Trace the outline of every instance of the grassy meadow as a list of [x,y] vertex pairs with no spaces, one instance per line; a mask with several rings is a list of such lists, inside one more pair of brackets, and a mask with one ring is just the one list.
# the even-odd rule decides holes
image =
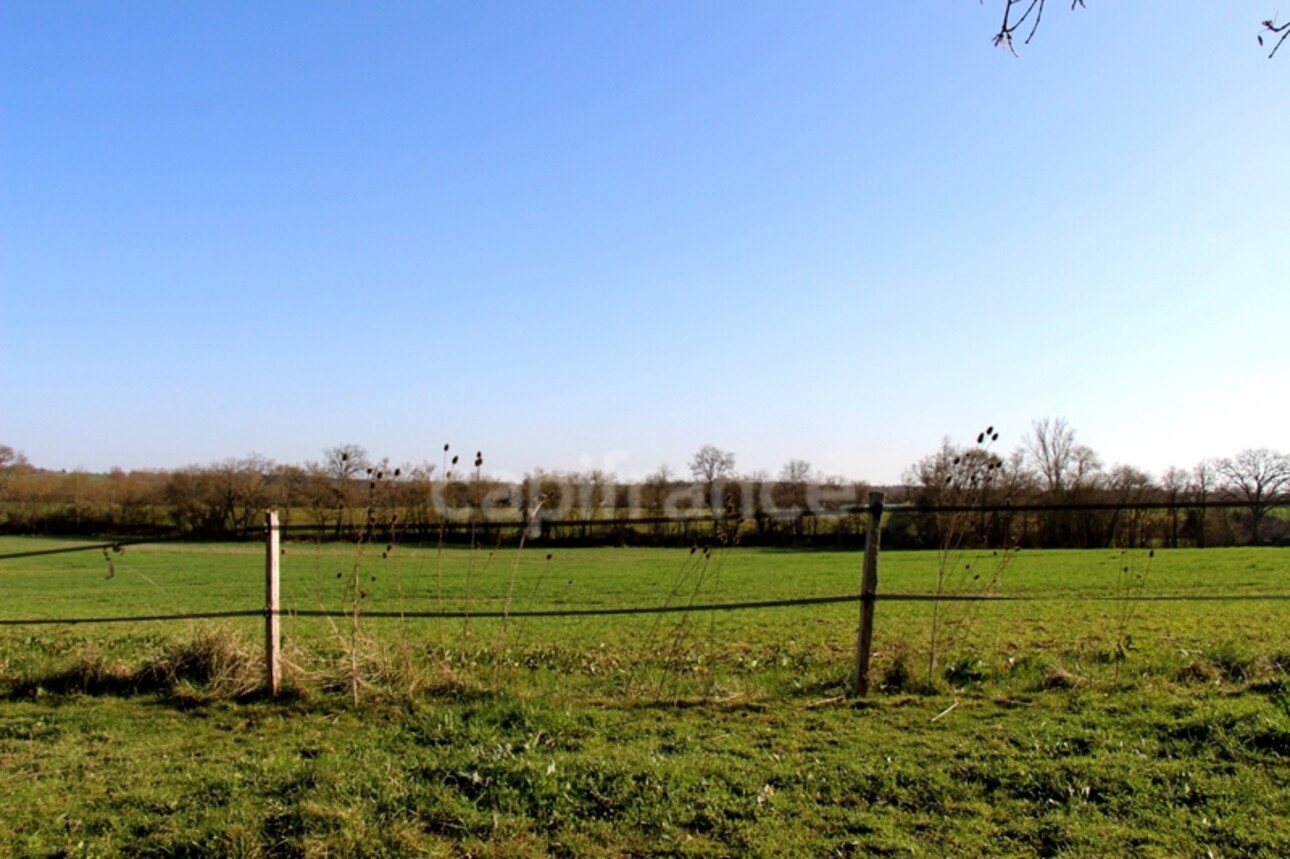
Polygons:
[[[854,663],[856,602],[713,612],[538,618],[524,612],[786,600],[853,594],[859,590],[860,553],[661,549],[434,548],[289,543],[282,558],[282,604],[288,612],[335,610],[339,617],[283,617],[287,694],[271,702],[260,693],[261,618],[0,626],[0,791],[8,834],[0,834],[0,856],[372,856],[1081,855],[1234,856],[1290,854],[1290,602],[1290,552],[1285,549],[885,553],[880,562],[879,593],[1026,596],[1014,602],[881,601],[877,606],[872,696],[860,702],[847,694]],[[0,561],[1,620],[252,611],[264,605],[262,546],[168,544]],[[47,540],[0,538],[0,555],[65,545]],[[1205,596],[1227,599],[1131,601],[1123,597]],[[452,618],[375,617],[453,611]]]

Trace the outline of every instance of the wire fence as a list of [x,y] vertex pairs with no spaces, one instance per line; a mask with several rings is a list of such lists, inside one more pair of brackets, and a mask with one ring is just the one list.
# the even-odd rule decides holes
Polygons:
[[[740,611],[857,603],[866,598],[875,602],[1006,603],[1070,601],[1099,602],[1290,602],[1290,594],[1166,594],[1122,593],[1113,595],[1065,594],[872,593],[858,593],[785,599],[644,606],[544,609],[406,611],[361,611],[364,619],[479,619],[599,617]],[[1192,502],[959,505],[897,504],[882,507],[886,515],[981,514],[1090,511],[1160,511],[1249,509],[1246,502],[1224,500],[1201,503]],[[47,618],[0,618],[0,627],[138,623],[271,617],[302,618],[352,618],[353,611],[318,609],[280,609],[276,611],[257,609],[136,615]],[[142,538],[121,538],[62,547],[0,553],[0,562],[90,551],[116,553],[129,546],[193,543],[192,535],[176,534]],[[711,513],[682,517],[621,517],[609,519],[544,519],[547,527],[581,528],[590,526],[631,527],[711,522]],[[282,534],[313,534],[321,538],[334,532],[331,526],[281,524],[274,529]],[[519,521],[458,523],[497,528],[527,528],[528,524]],[[265,526],[243,529],[234,536],[242,539],[265,538]],[[869,515],[869,507],[854,505],[834,511],[833,515]],[[348,539],[373,539],[370,528],[352,530]],[[1275,500],[1270,506],[1290,505],[1290,500]]]
[[[865,517],[865,548],[861,590],[857,593],[776,599],[717,602],[673,602],[670,595],[663,605],[536,608],[511,609],[509,593],[503,610],[478,609],[423,611],[379,611],[352,606],[344,610],[283,608],[279,598],[283,534],[306,530],[279,523],[277,512],[268,512],[264,527],[244,530],[244,537],[261,536],[265,545],[266,594],[263,609],[43,618],[0,618],[0,628],[262,618],[265,623],[266,687],[275,698],[281,690],[282,671],[280,622],[282,618],[337,618],[373,620],[446,619],[495,619],[503,621],[525,618],[576,618],[730,612],[842,604],[859,605],[854,692],[863,697],[869,693],[875,604],[879,602],[941,603],[1031,603],[1048,601],[1128,604],[1143,603],[1290,602],[1290,593],[1239,594],[1227,593],[1151,594],[1125,587],[1112,594],[1072,594],[1068,593],[1002,594],[989,590],[972,593],[944,591],[938,582],[936,593],[877,593],[877,567],[880,537],[885,512],[881,493],[873,492],[868,507],[850,510]],[[69,546],[11,552],[0,555],[0,562],[92,551],[103,552],[112,578],[113,556],[130,546],[181,542],[187,535],[111,540]],[[991,511],[1016,512],[1019,508],[1008,505],[900,505],[888,513],[988,515]],[[1036,510],[1143,510],[1143,506],[1103,505],[1052,505],[1030,508]],[[369,525],[353,534],[356,543],[379,542],[374,518],[369,517]],[[518,547],[522,552],[533,521],[511,524],[522,528]],[[1151,509],[1194,509],[1195,505],[1169,504],[1151,505]],[[942,548],[942,556],[952,553],[949,541]],[[1217,502],[1214,506],[1230,509],[1232,502]],[[713,537],[717,536],[718,521],[713,515]]]

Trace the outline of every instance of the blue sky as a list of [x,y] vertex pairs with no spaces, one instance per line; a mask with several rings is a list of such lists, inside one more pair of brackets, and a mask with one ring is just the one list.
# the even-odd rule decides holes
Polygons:
[[991,423],[1011,450],[1036,418],[1063,416],[1104,459],[1159,471],[1255,446],[1290,449],[1285,348],[1290,310],[1290,117],[1284,99],[1290,56],[1269,61],[1254,39],[1268,2],[1055,5],[1019,59],[991,46],[1002,0],[903,3],[597,2],[548,3],[10,3],[0,6],[0,437],[45,468],[178,467],[252,453],[298,463],[350,441],[397,462],[436,461],[443,443],[483,452],[493,474],[598,467],[632,478],[666,463],[678,472],[705,442],[734,451],[738,469],[775,471],[799,457],[828,473],[886,483],[947,436],[963,442]]

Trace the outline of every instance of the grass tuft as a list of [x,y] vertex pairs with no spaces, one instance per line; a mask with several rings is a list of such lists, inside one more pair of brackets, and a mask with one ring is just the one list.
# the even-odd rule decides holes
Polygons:
[[247,697],[259,689],[262,679],[262,657],[232,629],[220,627],[199,629],[192,638],[172,644],[161,658],[151,661],[136,675],[140,688],[164,692],[183,699],[212,700]]

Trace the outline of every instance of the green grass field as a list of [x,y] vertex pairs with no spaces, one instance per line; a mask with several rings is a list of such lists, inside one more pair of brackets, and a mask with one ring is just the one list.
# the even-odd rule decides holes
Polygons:
[[[0,795],[9,835],[0,835],[0,856],[803,855],[1290,855],[1290,603],[1268,598],[1290,594],[1290,552],[1284,549],[983,553],[885,553],[880,564],[879,594],[933,593],[989,592],[1034,600],[989,603],[881,601],[877,607],[873,695],[861,702],[849,696],[858,608],[854,602],[739,611],[552,618],[376,618],[367,612],[514,612],[798,599],[858,592],[859,553],[631,549],[451,551],[288,543],[282,560],[284,609],[348,612],[337,619],[284,617],[288,692],[276,703],[258,696],[261,619],[0,627]],[[263,605],[263,548],[253,545],[129,546],[109,562],[97,552],[0,561],[1,620],[254,610]],[[1227,600],[1127,602],[1124,595],[1223,595]],[[50,541],[4,538],[0,555],[59,545]],[[935,669],[930,666],[932,614],[938,628]]]

